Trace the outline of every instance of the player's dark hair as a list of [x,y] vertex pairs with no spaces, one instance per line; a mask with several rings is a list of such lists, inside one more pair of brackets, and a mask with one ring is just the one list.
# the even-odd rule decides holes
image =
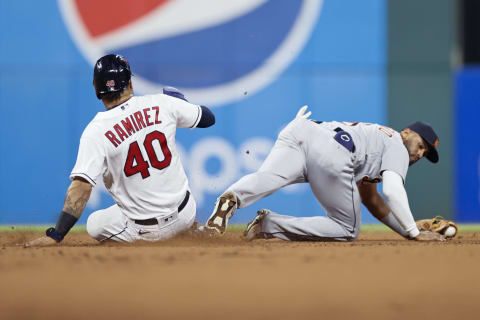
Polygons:
[[124,89],[121,90],[121,91],[105,93],[100,96],[103,102],[104,101],[106,103],[112,103],[119,99],[124,91],[126,90]]

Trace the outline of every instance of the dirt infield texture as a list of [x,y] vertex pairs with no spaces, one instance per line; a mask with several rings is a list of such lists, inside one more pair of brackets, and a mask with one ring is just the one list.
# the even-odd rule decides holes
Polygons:
[[61,246],[44,248],[24,248],[15,244],[38,237],[41,233],[9,232],[0,234],[0,319],[248,319],[478,319],[480,300],[480,232],[460,233],[457,238],[446,243],[421,243],[404,240],[390,232],[363,233],[355,243],[286,242],[277,240],[257,240],[250,243],[243,241],[239,232],[230,233],[220,239],[200,240],[184,236],[161,243],[125,245],[111,243],[98,245],[85,233],[71,233]]

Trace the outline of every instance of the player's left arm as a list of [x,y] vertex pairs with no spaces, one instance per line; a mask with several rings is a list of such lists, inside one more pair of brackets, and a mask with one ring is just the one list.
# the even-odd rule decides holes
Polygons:
[[92,185],[84,179],[80,177],[75,177],[71,183],[67,191],[62,211],[72,216],[77,219],[79,219],[90,197],[92,189]]
[[66,235],[79,219],[90,197],[92,189],[92,185],[81,177],[75,177],[68,189],[66,194],[62,211],[55,227],[47,229],[46,235],[40,238],[30,241],[25,244],[26,247],[39,246],[48,246],[61,242]]
[[174,114],[177,121],[177,126],[184,128],[207,128],[215,124],[215,117],[212,111],[207,107],[194,104],[190,103],[184,95],[177,89],[173,87],[163,87],[163,94],[177,99],[170,100],[174,109]]
[[197,128],[207,128],[215,124],[215,117],[212,111],[208,108],[204,106],[200,106],[201,110],[201,115],[200,120],[197,125]]
[[418,229],[409,206],[407,194],[403,184],[403,179],[401,175],[391,170],[386,170],[382,172],[383,180],[383,192],[386,205],[390,208],[392,213],[400,225],[407,234],[409,238],[416,238],[420,233]]
[[176,101],[175,107],[175,111],[177,122],[178,127],[194,129],[192,128],[207,128],[215,124],[215,117],[212,111],[208,108],[204,106],[195,105],[184,101]]
[[377,189],[377,185],[373,183],[363,182],[358,184],[358,187],[362,202],[372,214],[374,216],[381,222],[387,226],[392,230],[405,238],[409,238],[408,234],[400,224],[391,211],[391,210],[385,202],[383,198],[380,194]]
[[99,176],[106,171],[106,153],[104,145],[104,137],[103,133],[96,124],[91,122],[84,131],[81,138],[76,163],[70,175],[71,183],[66,193],[63,207],[55,227],[47,229],[45,236],[29,242],[24,245],[29,246],[41,246],[50,245],[61,242],[66,235],[79,219],[90,197],[91,191]]
[[361,198],[362,202],[372,215],[380,221],[386,216],[390,213],[390,209],[385,203],[382,197],[377,189],[377,184],[372,183],[358,182],[358,188]]

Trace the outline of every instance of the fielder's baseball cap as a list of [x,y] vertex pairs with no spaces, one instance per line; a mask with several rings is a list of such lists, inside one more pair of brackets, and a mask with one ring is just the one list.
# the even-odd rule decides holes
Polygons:
[[429,124],[422,122],[416,122],[406,127],[420,135],[427,144],[429,148],[426,158],[433,163],[437,163],[439,160],[439,156],[436,148],[439,142],[439,138],[433,129]]

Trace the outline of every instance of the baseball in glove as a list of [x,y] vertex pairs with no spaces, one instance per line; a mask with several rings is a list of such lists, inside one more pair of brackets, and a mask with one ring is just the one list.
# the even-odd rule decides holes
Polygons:
[[427,219],[415,221],[419,231],[429,231],[439,233],[443,235],[447,238],[452,238],[456,236],[458,229],[455,223],[452,221],[447,220],[440,216],[437,216],[432,219]]

